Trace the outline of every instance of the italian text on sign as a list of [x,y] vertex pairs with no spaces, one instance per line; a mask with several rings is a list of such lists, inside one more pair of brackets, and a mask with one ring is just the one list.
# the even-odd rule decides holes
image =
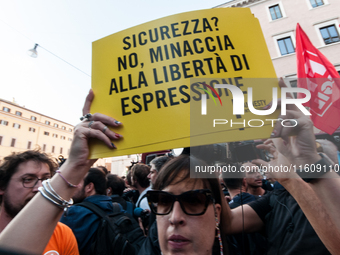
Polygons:
[[275,73],[258,20],[253,15],[248,8],[217,8],[173,15],[140,25],[111,35],[94,42],[93,47],[92,89],[96,95],[91,109],[92,113],[99,112],[113,117],[122,122],[123,126],[116,131],[125,137],[116,143],[118,150],[108,150],[104,144],[97,142],[92,145],[90,158],[116,156],[190,146],[190,103],[192,99],[190,84],[190,78],[229,78],[234,81],[246,78],[276,78]]

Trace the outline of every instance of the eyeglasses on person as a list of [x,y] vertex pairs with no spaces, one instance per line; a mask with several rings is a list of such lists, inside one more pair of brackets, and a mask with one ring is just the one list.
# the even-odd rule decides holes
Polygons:
[[183,193],[179,195],[174,195],[170,193],[163,191],[148,191],[146,195],[150,207],[153,213],[157,215],[165,215],[169,214],[172,210],[174,205],[174,202],[177,201],[180,203],[181,208],[185,214],[195,216],[203,215],[206,211],[208,206],[211,201],[214,202],[214,200],[211,191],[208,189],[200,189],[196,190],[191,190]]
[[41,182],[50,178],[51,177],[45,177],[41,178],[41,179],[35,176],[27,176],[23,178],[22,177],[22,181],[23,187],[28,188],[32,188],[36,186],[39,180],[41,181]]

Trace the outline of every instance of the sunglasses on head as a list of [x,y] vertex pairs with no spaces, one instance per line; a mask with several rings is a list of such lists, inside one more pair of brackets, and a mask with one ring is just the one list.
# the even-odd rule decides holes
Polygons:
[[167,215],[172,211],[175,200],[180,203],[181,208],[185,214],[190,215],[197,216],[202,215],[205,213],[208,206],[211,201],[214,202],[211,191],[208,189],[200,189],[198,190],[191,190],[183,193],[179,195],[174,195],[170,193],[163,191],[148,191],[146,195],[150,207],[153,213],[157,215]]

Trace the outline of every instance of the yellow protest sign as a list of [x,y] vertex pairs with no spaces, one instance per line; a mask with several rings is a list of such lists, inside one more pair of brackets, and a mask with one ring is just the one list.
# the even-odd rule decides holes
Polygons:
[[[217,78],[230,80],[235,86],[238,81],[243,83],[245,78],[276,77],[275,73],[258,20],[253,15],[248,8],[218,8],[177,14],[146,23],[111,35],[93,42],[93,55],[92,86],[95,96],[91,109],[92,113],[99,112],[113,117],[122,122],[123,126],[116,131],[124,136],[123,140],[115,141],[118,150],[108,150],[104,144],[95,141],[91,148],[91,158],[116,156],[190,146],[190,132],[195,132],[196,136],[202,135],[206,137],[200,143],[197,139],[197,144],[217,142],[218,138],[211,139],[210,133],[203,130],[190,130],[191,105],[192,97],[198,96],[196,87],[191,85],[195,83],[194,78],[199,78],[208,83]],[[259,138],[264,135],[269,135],[272,129],[265,126],[261,131],[244,131],[241,136],[248,138]],[[260,100],[254,97],[254,101],[263,100],[269,102],[271,98],[271,92],[262,94],[259,87],[256,92],[260,94]],[[232,134],[231,129],[219,131],[227,136],[236,138],[240,129],[236,128]],[[201,121],[195,117],[194,123]],[[200,112],[195,114],[199,117]]]

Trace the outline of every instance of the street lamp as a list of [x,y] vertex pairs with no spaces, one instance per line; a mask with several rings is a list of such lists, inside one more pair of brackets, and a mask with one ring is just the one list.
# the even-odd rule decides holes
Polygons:
[[37,44],[35,44],[34,48],[33,48],[29,50],[28,51],[28,55],[34,58],[37,58],[38,55],[37,48],[39,45]]

